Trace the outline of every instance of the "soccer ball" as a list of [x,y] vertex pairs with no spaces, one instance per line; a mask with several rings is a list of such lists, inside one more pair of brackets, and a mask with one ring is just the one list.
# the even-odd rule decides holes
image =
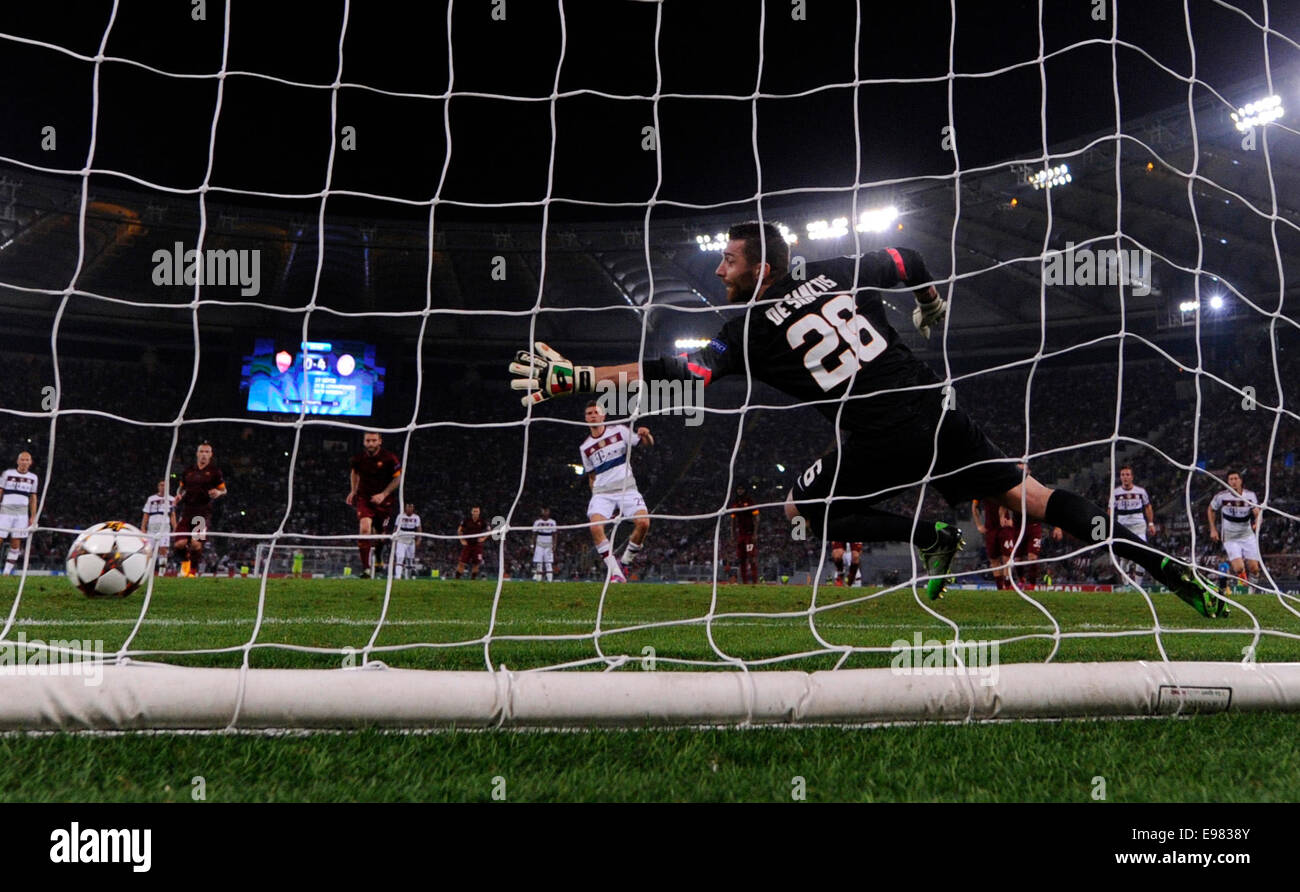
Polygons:
[[150,566],[151,550],[149,538],[137,527],[123,521],[111,521],[94,525],[80,534],[69,551],[66,562],[67,576],[74,586],[88,597],[125,597],[137,589],[147,578]]

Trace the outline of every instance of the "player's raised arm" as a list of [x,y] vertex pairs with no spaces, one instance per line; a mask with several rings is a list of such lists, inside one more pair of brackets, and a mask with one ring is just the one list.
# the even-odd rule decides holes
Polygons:
[[596,393],[602,383],[616,383],[642,379],[659,380],[703,380],[706,386],[715,378],[737,371],[743,362],[743,350],[726,339],[724,331],[703,348],[692,353],[646,360],[643,364],[630,363],[608,366],[579,366],[542,342],[536,342],[534,351],[520,351],[508,367],[515,380],[510,381],[512,389],[528,391],[520,400],[526,407],[559,396]]
[[947,304],[932,283],[933,278],[927,269],[920,254],[913,249],[902,247],[888,247],[878,251],[865,252],[859,259],[858,285],[867,288],[894,288],[900,285],[912,287],[917,306],[913,310],[913,324],[924,338],[928,338],[932,327],[941,325],[946,317]]

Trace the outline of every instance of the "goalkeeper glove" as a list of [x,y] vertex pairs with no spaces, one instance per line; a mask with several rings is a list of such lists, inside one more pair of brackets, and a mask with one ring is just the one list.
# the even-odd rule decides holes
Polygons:
[[946,316],[948,302],[939,296],[937,290],[931,287],[928,292],[931,299],[925,300],[918,299],[917,305],[913,311],[913,321],[914,325],[923,338],[929,339],[931,326],[937,326],[942,324]]
[[509,371],[518,378],[510,382],[513,389],[531,391],[520,399],[525,407],[554,397],[574,393],[589,393],[595,391],[595,372],[593,366],[576,366],[543,342],[535,342],[535,352],[519,351],[514,362],[509,364]]

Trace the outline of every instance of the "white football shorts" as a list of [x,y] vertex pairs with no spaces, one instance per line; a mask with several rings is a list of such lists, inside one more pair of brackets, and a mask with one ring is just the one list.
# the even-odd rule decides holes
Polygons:
[[616,511],[624,517],[631,517],[638,513],[647,511],[645,503],[641,495],[638,491],[630,489],[622,492],[603,493],[593,494],[588,506],[587,513],[589,518],[595,515],[612,518]]
[[1137,522],[1126,522],[1122,520],[1119,522],[1126,530],[1139,538],[1143,542],[1147,542],[1147,523],[1144,518]]
[[[0,512],[0,538],[7,538],[22,539],[27,537],[29,528],[29,517],[26,504],[19,506],[5,506]],[[16,507],[20,510],[11,510],[11,507]]]
[[1250,560],[1258,562],[1261,560],[1257,536],[1252,533],[1247,536],[1235,538],[1224,538],[1222,542],[1224,549],[1229,561],[1241,559]]

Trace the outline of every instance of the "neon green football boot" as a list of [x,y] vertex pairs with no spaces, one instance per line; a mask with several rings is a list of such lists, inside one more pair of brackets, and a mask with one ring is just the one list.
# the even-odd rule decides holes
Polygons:
[[[1172,592],[1191,606],[1206,618],[1222,618],[1228,616],[1230,612],[1227,602],[1218,596],[1212,587],[1200,579],[1189,566],[1177,572],[1176,578],[1170,587]],[[1167,573],[1172,560],[1166,557],[1162,562],[1161,569]]]
[[944,522],[936,522],[934,526],[936,537],[936,543],[928,548],[920,549],[925,574],[934,577],[927,581],[926,586],[928,597],[932,600],[941,599],[946,587],[954,578],[947,575],[958,551],[964,548],[964,539],[959,528]]

